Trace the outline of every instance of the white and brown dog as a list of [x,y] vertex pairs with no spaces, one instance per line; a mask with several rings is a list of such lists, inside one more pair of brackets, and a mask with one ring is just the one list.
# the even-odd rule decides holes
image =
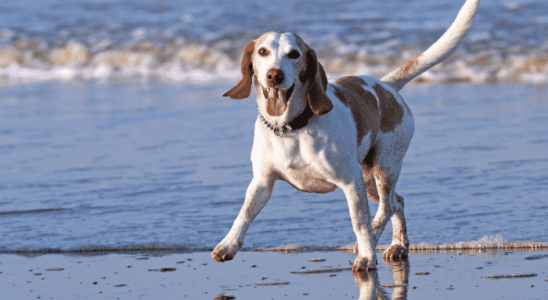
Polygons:
[[[399,259],[407,256],[409,243],[404,215],[404,200],[395,191],[403,160],[414,131],[414,123],[412,113],[398,92],[409,81],[446,58],[454,51],[470,28],[480,0],[467,0],[452,25],[440,39],[423,53],[380,80],[365,76],[340,78],[333,83],[328,83],[325,73],[314,51],[300,37],[293,33],[269,32],[248,44],[244,51],[241,68],[243,79],[233,88],[223,95],[237,100],[249,97],[255,77],[259,115],[255,125],[255,134],[251,157],[253,165],[253,178],[247,190],[245,201],[230,231],[211,253],[214,260],[221,262],[231,260],[242,246],[245,234],[251,223],[268,201],[276,180],[284,180],[303,192],[328,193],[340,187],[347,198],[353,229],[358,240],[354,249],[358,255],[352,269],[357,271],[376,268],[375,247],[388,221],[392,220],[393,233],[392,244],[382,255],[385,260]],[[367,198],[379,203],[377,214],[371,223]]]

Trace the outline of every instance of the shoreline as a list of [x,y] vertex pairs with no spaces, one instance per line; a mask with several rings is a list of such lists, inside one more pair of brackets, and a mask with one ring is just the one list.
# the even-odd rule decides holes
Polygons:
[[[548,243],[544,242],[524,241],[520,241],[516,242],[508,241],[497,235],[486,236],[477,241],[451,243],[435,244],[422,243],[409,245],[409,250],[410,254],[420,254],[454,252],[466,252],[464,253],[519,251],[527,252],[534,251],[548,251]],[[104,246],[98,246],[78,247],[70,249],[47,248],[41,249],[35,249],[25,248],[13,250],[0,250],[0,255],[5,254],[36,255],[49,254],[59,254],[92,255],[117,253],[118,254],[145,253],[161,252],[164,253],[184,253],[211,252],[215,247],[192,248],[186,245],[155,243],[141,245],[134,245],[114,247]],[[275,247],[261,247],[252,249],[243,247],[239,252],[268,252],[291,253],[299,253],[321,251],[331,251],[352,252],[354,244],[350,244],[339,247],[319,246],[303,246],[295,244],[288,244]],[[376,246],[375,250],[382,253],[389,245]]]
[[8,254],[0,254],[0,283],[5,299],[71,299],[79,297],[114,299],[167,299],[174,298],[201,299],[264,299],[299,299],[308,296],[317,299],[413,299],[439,298],[448,299],[491,299],[503,297],[507,299],[541,299],[548,291],[548,265],[539,261],[548,261],[548,251],[531,251],[431,252],[411,252],[408,260],[400,262],[382,262],[378,252],[379,263],[376,271],[354,274],[348,269],[356,256],[350,252],[334,251],[320,251],[291,253],[247,251],[240,252],[232,261],[222,264],[213,261],[208,252],[176,253],[159,251],[147,252],[95,254],[54,254],[31,256]]

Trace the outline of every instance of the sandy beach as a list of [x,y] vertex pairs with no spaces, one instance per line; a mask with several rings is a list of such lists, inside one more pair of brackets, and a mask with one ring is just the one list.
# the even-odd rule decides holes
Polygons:
[[254,252],[240,252],[233,261],[222,264],[215,263],[207,252],[181,253],[158,252],[154,253],[112,253],[97,255],[80,255],[50,254],[34,256],[23,256],[12,254],[0,255],[0,268],[2,299],[304,299],[308,298],[315,299],[544,299],[548,292],[548,251],[448,252],[412,252],[407,261],[391,263],[379,262],[377,271],[355,274],[350,271],[353,253],[338,251],[317,251],[296,253]]

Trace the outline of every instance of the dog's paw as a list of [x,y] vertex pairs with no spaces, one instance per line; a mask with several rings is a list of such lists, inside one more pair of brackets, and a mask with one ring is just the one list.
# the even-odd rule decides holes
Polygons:
[[372,257],[368,259],[364,256],[358,256],[355,260],[352,267],[352,271],[355,272],[361,272],[369,270],[373,270],[377,269],[376,264],[376,258],[374,254]]
[[236,243],[232,243],[226,242],[222,241],[224,242],[219,243],[211,253],[212,258],[216,261],[220,263],[224,263],[225,262],[233,259],[239,249],[239,246],[237,242]]
[[408,256],[408,248],[402,245],[397,245],[393,244],[388,247],[383,253],[383,261],[387,262],[396,261],[400,261],[406,259]]

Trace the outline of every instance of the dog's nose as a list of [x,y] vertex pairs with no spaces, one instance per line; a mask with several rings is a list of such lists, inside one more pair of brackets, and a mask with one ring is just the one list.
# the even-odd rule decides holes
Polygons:
[[283,82],[284,78],[284,75],[282,71],[278,69],[270,69],[267,73],[267,82],[270,87],[273,87],[279,85]]

